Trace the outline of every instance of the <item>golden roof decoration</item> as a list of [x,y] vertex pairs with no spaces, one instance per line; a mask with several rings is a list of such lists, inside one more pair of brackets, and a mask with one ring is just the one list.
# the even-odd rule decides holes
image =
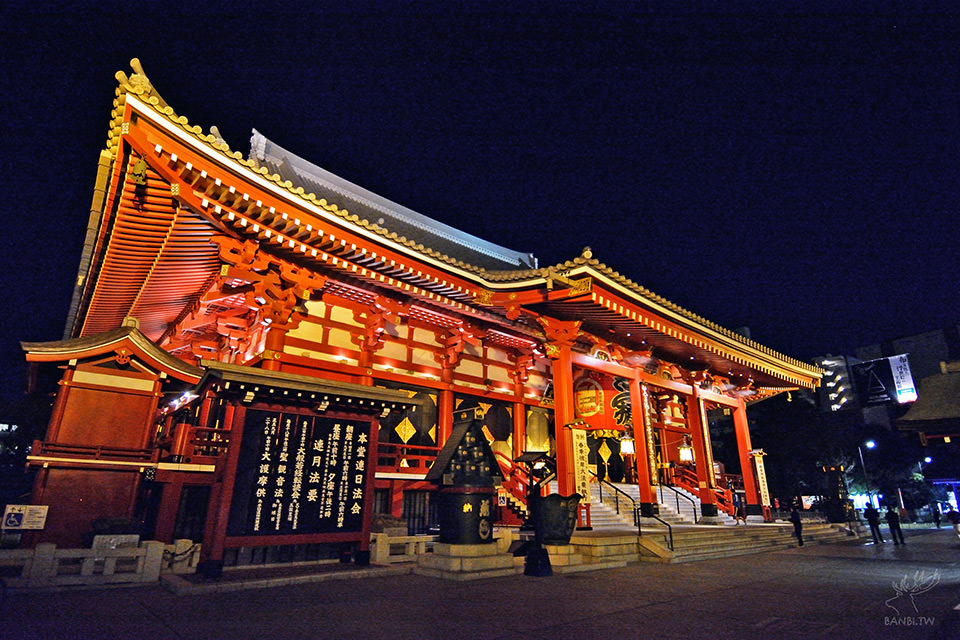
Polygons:
[[809,371],[814,374],[822,374],[822,370],[818,367],[787,356],[719,325],[672,302],[633,281],[593,257],[592,249],[585,247],[581,255],[551,267],[527,270],[519,270],[495,272],[487,272],[483,275],[490,281],[501,282],[515,282],[546,277],[552,272],[561,272],[586,265],[647,300],[659,305],[725,337],[757,350],[765,354]]
[[305,193],[303,187],[294,188],[292,182],[260,165],[256,160],[244,157],[240,151],[232,151],[219,135],[214,133],[205,134],[199,126],[191,125],[186,117],[177,114],[160,96],[143,70],[139,60],[135,57],[129,62],[133,72],[130,76],[119,70],[115,75],[118,82],[107,143],[107,151],[115,160],[123,127],[123,108],[128,94],[134,95],[188,134],[231,161],[244,167],[271,181],[292,195],[302,199],[354,225],[370,231],[384,238],[439,261],[474,274],[488,282],[509,283],[548,277],[551,272],[563,272],[577,267],[588,266],[642,297],[728,338],[781,360],[814,372],[821,372],[818,368],[786,356],[720,326],[669,301],[636,283],[594,258],[590,247],[585,247],[579,256],[548,268],[496,271],[473,265],[430,248],[360,217],[312,193]]
[[425,250],[423,245],[381,227],[317,196],[313,193],[305,193],[301,186],[294,188],[291,182],[261,166],[253,159],[244,157],[241,152],[232,150],[217,134],[204,134],[201,127],[190,124],[186,117],[177,114],[160,96],[143,70],[139,58],[134,58],[129,62],[134,73],[129,76],[121,70],[114,74],[118,82],[107,143],[107,151],[115,159],[123,124],[123,109],[127,92],[133,94],[187,133],[228,158],[273,182],[293,195],[301,198],[355,225],[373,232],[380,236],[448,264],[478,275],[488,274],[486,269],[462,261],[435,250]]

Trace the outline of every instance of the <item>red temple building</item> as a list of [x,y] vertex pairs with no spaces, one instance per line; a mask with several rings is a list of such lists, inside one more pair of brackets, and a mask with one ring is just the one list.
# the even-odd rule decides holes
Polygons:
[[[545,452],[556,460],[558,493],[589,493],[597,478],[636,485],[643,515],[658,514],[658,487],[667,482],[695,493],[706,521],[731,508],[731,488],[744,496],[748,515],[761,516],[768,502],[760,453],[751,444],[745,404],[791,390],[818,386],[820,369],[780,354],[680,308],[598,261],[589,249],[561,264],[540,267],[535,257],[469,235],[376,195],[294,155],[254,130],[247,157],[179,115],[161,98],[134,59],[132,76],[119,72],[106,148],[101,152],[87,235],[64,341],[23,344],[29,362],[63,369],[55,408],[44,441],[37,442],[28,463],[38,470],[32,502],[50,506],[47,526],[34,540],[76,545],[97,517],[138,518],[156,540],[201,539],[216,561],[224,552],[265,543],[364,542],[374,511],[403,517],[414,532],[429,526],[432,485],[425,474],[452,431],[454,410],[480,407],[485,433],[502,468],[500,522],[519,523],[526,495],[524,474],[511,462],[525,452]],[[711,409],[733,414],[738,460],[714,460],[706,415]],[[310,473],[314,463],[339,470],[328,478]],[[724,464],[740,468],[742,478],[720,474]]]

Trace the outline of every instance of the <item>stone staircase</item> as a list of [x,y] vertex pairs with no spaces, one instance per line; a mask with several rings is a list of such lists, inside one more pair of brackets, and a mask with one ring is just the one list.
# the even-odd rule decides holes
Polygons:
[[[674,530],[674,549],[669,562],[687,562],[758,553],[796,547],[797,545],[790,523],[773,523],[730,527],[686,527]],[[849,540],[848,534],[840,528],[824,523],[805,523],[803,534],[805,545],[826,544]]]
[[[602,488],[596,484],[591,485],[591,511],[594,527],[633,525],[631,501],[623,499],[625,494],[639,505],[640,501],[639,488],[636,484],[613,483],[615,487],[624,493],[619,494],[605,485]],[[662,490],[663,500],[660,505],[658,518],[672,525],[695,525],[700,519],[700,499],[679,487]],[[734,518],[721,511],[717,517],[719,525],[735,524]],[[620,517],[617,517],[617,504],[619,498]],[[656,520],[646,519],[655,527]],[[659,500],[661,494],[659,490],[657,496]],[[595,519],[594,514],[601,515]]]
[[[635,527],[633,516],[633,503],[640,504],[639,489],[637,485],[623,484],[614,484],[623,493],[618,493],[606,485],[601,486],[595,483],[591,485],[591,497],[589,502],[591,511],[591,526],[598,530],[631,528]],[[679,488],[679,492],[687,498],[679,498],[680,510],[677,510],[677,499],[672,491],[663,491],[665,501],[660,506],[659,518],[671,525],[695,525],[694,511],[699,516],[700,503],[698,498]],[[723,524],[733,524],[735,519],[721,512],[720,519]],[[641,522],[642,526],[649,526],[645,522],[652,526],[660,526],[656,520],[646,519]],[[558,489],[555,481],[549,484],[550,493],[556,493]]]
[[[660,506],[660,518],[672,526],[674,550],[669,550],[669,529],[651,518],[641,518],[642,535],[638,536],[632,513],[632,503],[619,494],[620,513],[617,513],[615,492],[604,485],[601,500],[599,488],[594,483],[591,487],[591,531],[577,531],[571,541],[586,565],[643,561],[679,563],[758,553],[797,547],[792,525],[788,522],[736,524],[733,518],[722,512],[714,523],[694,525],[693,509],[700,509],[699,499],[678,489],[694,501],[680,499],[681,509],[677,511],[675,494],[664,490],[664,502]],[[803,532],[805,545],[827,544],[851,540],[850,534],[840,525],[805,521]],[[639,488],[635,485],[617,484],[619,489],[639,503]],[[555,484],[549,490],[556,492]]]
[[[658,502],[660,503],[660,518],[674,524],[694,524],[701,519],[701,503],[699,497],[680,487],[675,486],[657,491]],[[719,511],[716,517],[720,524],[727,524],[732,525],[736,522],[734,518],[723,511]],[[639,488],[635,485],[623,485],[621,488],[639,497]]]

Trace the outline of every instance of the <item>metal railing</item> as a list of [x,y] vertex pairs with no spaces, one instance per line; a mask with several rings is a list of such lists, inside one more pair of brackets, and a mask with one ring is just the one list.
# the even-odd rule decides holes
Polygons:
[[692,510],[695,524],[699,523],[696,502],[690,497],[681,493],[675,488],[669,485],[659,484],[660,501],[662,505],[664,502],[663,492],[664,488],[668,489],[674,493],[676,498],[676,507],[677,513],[682,515],[680,508],[680,497],[690,502],[692,506]]
[[647,517],[656,520],[667,528],[668,536],[668,546],[671,551],[675,550],[672,529],[671,525],[657,516],[652,514],[642,514],[641,508],[631,496],[618,487],[607,481],[599,478],[595,473],[591,472],[598,482],[600,502],[603,502],[603,486],[606,485],[614,491],[615,502],[617,513],[620,514],[619,500],[619,496],[622,495],[631,503],[633,515],[634,523],[637,528],[638,536],[643,536],[641,521],[641,517]]
[[[642,517],[648,517],[653,519],[657,521],[667,527],[668,533],[668,548],[672,551],[674,551],[674,543],[672,530],[672,526],[667,522],[655,515],[650,514]],[[638,535],[642,535],[642,531],[638,522]]]
[[639,508],[635,500],[628,494],[608,481],[600,479],[595,473],[591,472],[599,486],[599,493],[600,501],[603,502],[603,485],[607,485],[614,493],[614,500],[617,514],[620,514],[619,496],[623,495],[626,500],[629,500],[634,511],[634,516],[635,524],[639,527],[639,522],[637,514],[639,513]]

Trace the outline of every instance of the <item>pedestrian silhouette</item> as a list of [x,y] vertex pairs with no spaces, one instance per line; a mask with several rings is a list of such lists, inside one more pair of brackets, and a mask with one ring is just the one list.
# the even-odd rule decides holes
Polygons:
[[952,523],[953,530],[956,536],[960,538],[960,513],[955,510],[952,505],[951,505],[947,513],[945,514],[947,519]]
[[864,515],[869,525],[874,542],[878,544],[884,542],[880,529],[880,513],[871,503],[864,511]]
[[905,544],[903,533],[900,524],[900,518],[898,513],[893,506],[888,506],[886,514],[884,516],[888,523],[890,533],[895,545]]
[[792,509],[789,519],[792,524],[793,522],[794,529],[798,542],[798,546],[803,546],[802,529],[802,523],[799,511],[795,505]]

